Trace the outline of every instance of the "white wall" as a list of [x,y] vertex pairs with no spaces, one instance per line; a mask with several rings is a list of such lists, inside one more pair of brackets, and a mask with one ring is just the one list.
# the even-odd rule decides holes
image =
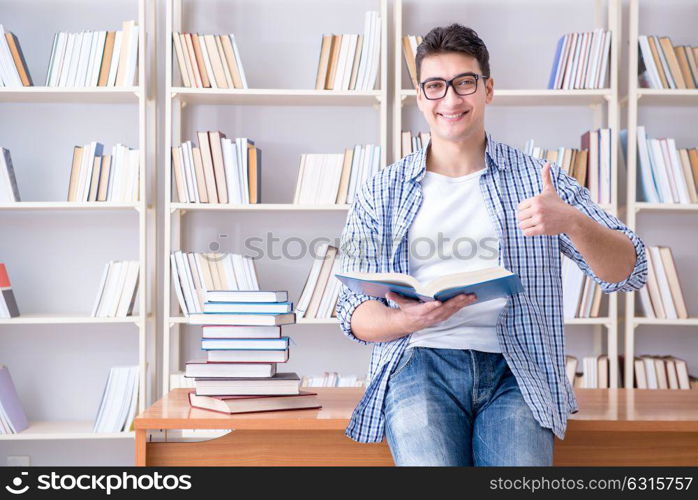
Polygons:
[[[105,261],[138,257],[136,213],[0,213],[0,261],[7,263],[21,312],[87,312],[92,304]],[[377,1],[184,0],[184,31],[235,33],[251,87],[313,88],[321,33],[361,33],[364,10],[377,7]],[[93,419],[110,365],[137,362],[136,328],[132,326],[4,326],[0,328],[0,362],[8,364],[31,419]],[[489,46],[496,88],[543,88],[547,82],[557,38],[566,32],[593,28],[593,1],[404,1],[404,34],[425,33],[430,27],[457,21],[475,28]],[[339,152],[353,144],[379,142],[378,110],[366,107],[190,106],[183,112],[183,139],[195,140],[194,131],[219,129],[230,137],[248,136],[263,150],[263,202],[291,202],[301,152]],[[115,143],[137,144],[137,105],[25,104],[0,105],[0,145],[11,149],[22,197],[26,200],[63,199],[67,190],[72,146],[97,139],[109,147]],[[0,0],[0,23],[18,36],[36,85],[44,83],[54,32],[118,28],[123,20],[137,18],[136,0],[64,0]],[[205,252],[219,234],[227,234],[223,250],[242,251],[244,238],[270,233],[281,239],[296,236],[307,242],[318,237],[337,238],[344,222],[344,213],[190,214],[183,216],[184,250]],[[580,135],[591,127],[591,109],[562,107],[490,107],[486,127],[497,139],[520,147],[530,137],[546,147],[578,147]],[[286,328],[294,341],[287,369],[310,375],[330,371],[363,374],[368,366],[369,349],[346,340],[335,326],[294,325]],[[132,441],[0,442],[0,465],[8,455],[30,455],[35,465],[133,463]],[[688,277],[695,271],[696,215],[640,215],[639,235],[649,244],[672,245],[690,314],[698,315],[698,283]],[[642,1],[640,34],[670,34],[674,43],[698,45],[694,21],[698,16],[696,1]],[[698,373],[698,338],[694,327],[644,328],[637,330],[636,354],[671,354],[688,359],[691,372]],[[680,147],[696,147],[695,109],[640,108],[640,119],[652,136],[675,136]],[[158,256],[162,247],[164,162],[164,33],[165,1],[157,0],[158,160],[157,166]],[[300,260],[263,258],[257,267],[262,288],[287,289],[297,301],[312,259],[307,255]],[[568,352],[578,357],[595,354],[590,327],[573,327],[567,332]],[[199,355],[199,328],[185,327],[182,334],[182,361]],[[405,110],[403,129],[425,130],[425,123],[415,108]],[[623,89],[627,78],[627,12],[625,8],[620,81]],[[392,81],[392,48],[388,62]],[[162,276],[162,262],[158,262],[158,277]],[[157,335],[163,335],[159,317]]]

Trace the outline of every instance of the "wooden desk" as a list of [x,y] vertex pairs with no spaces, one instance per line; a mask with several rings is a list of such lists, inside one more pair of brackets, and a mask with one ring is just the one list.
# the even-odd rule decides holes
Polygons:
[[[343,434],[349,419],[364,390],[355,388],[312,388],[318,393],[323,409],[242,414],[231,416],[190,407],[186,395],[189,389],[175,389],[135,419],[136,439],[136,466],[266,465],[355,465],[388,466],[393,462],[386,442],[371,444],[356,443]],[[555,440],[554,463],[561,466],[588,465],[698,465],[698,391],[606,389],[576,389],[580,412],[570,416],[565,440]],[[200,442],[147,442],[147,431],[160,429],[236,429],[222,437]]]

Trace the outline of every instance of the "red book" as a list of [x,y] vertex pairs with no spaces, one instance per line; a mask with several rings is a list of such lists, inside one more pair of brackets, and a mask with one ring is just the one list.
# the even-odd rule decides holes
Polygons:
[[192,407],[214,411],[227,414],[256,412],[277,411],[322,408],[316,393],[302,391],[298,394],[292,395],[257,396],[240,395],[232,396],[204,396],[198,395],[192,390],[189,394],[189,402]]
[[0,263],[0,317],[17,317],[20,315],[15,298],[14,294],[12,290],[8,274],[4,263]]

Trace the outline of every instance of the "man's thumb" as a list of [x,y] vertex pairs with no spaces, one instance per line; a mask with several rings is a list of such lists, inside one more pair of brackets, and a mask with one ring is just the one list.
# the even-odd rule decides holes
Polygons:
[[543,166],[541,171],[542,179],[542,183],[543,191],[550,190],[556,191],[555,190],[552,180],[552,176],[550,164],[547,161]]

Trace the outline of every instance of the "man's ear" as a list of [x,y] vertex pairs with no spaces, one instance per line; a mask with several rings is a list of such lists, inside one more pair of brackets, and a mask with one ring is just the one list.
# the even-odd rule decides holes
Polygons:
[[494,93],[494,80],[491,76],[490,78],[486,79],[485,90],[486,88],[486,103],[489,104],[492,102]]

